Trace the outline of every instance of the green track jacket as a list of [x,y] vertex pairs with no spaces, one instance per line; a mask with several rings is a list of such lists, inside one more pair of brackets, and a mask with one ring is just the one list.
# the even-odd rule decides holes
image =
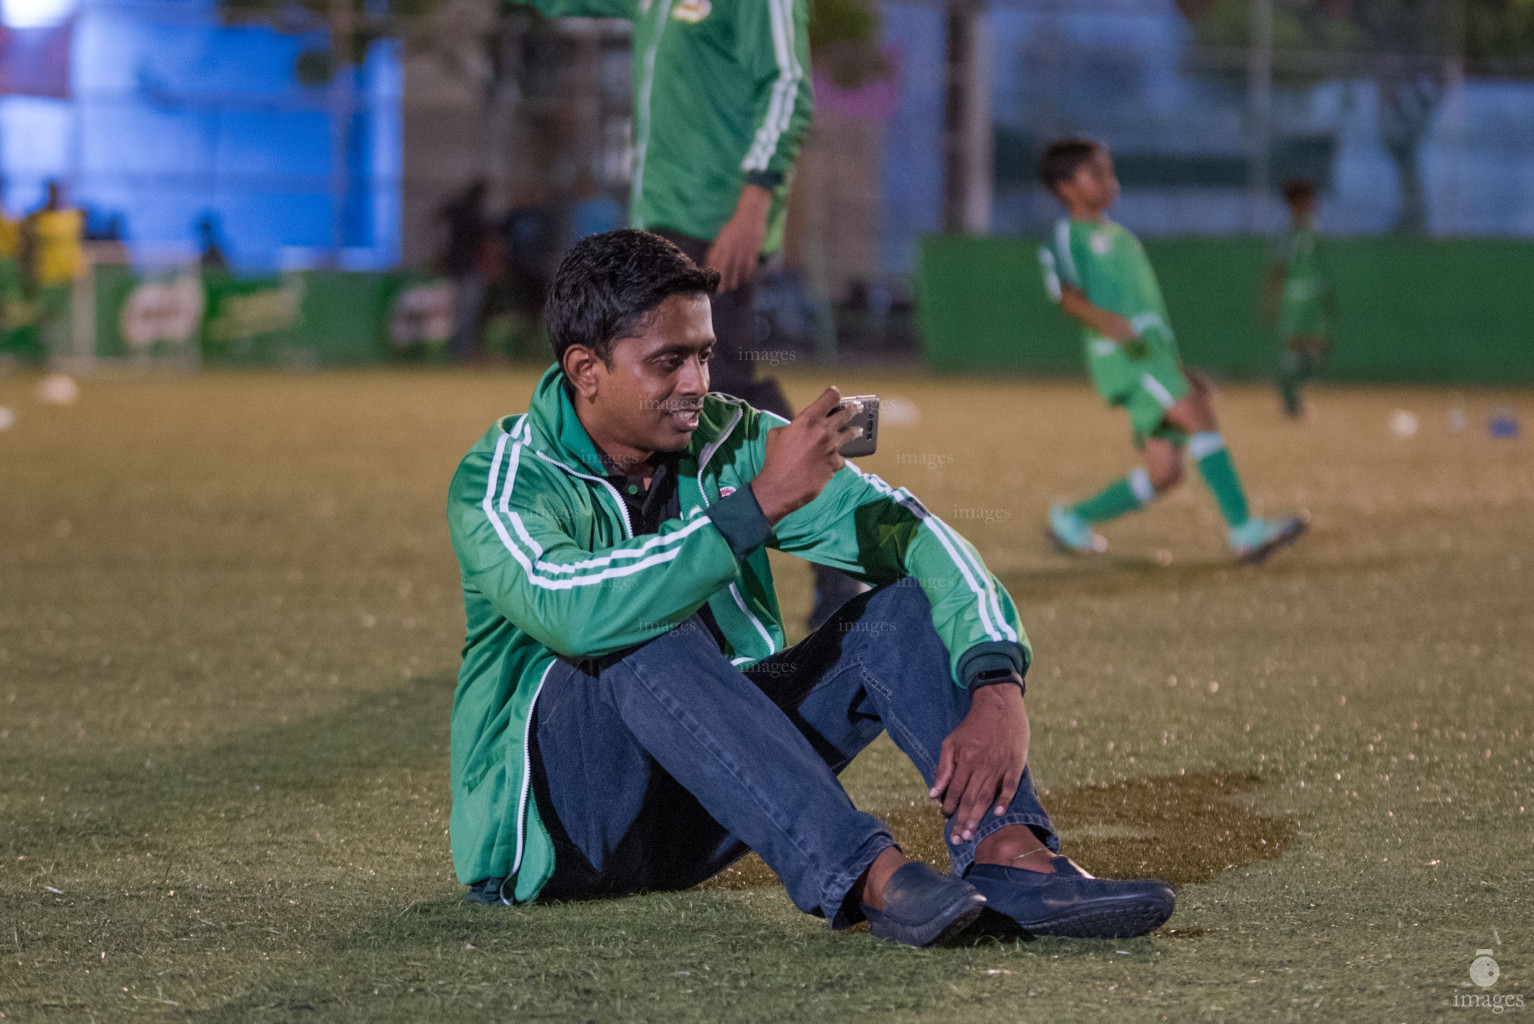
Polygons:
[[[724,497],[748,485],[763,465],[766,432],[784,421],[732,397],[711,393],[677,473],[682,517],[666,521],[657,534],[633,536],[624,500],[604,477],[596,449],[576,415],[556,364],[539,380],[529,413],[500,418],[463,459],[451,483],[448,505],[450,535],[462,572],[467,632],[451,721],[451,841],[457,876],[465,884],[492,877],[515,878],[503,890],[521,903],[535,898],[554,869],[554,849],[529,792],[528,732],[533,704],[555,657],[596,657],[646,642],[708,605],[727,642],[725,652],[736,665],[749,665],[785,648],[785,634],[764,545],[738,558],[710,516]],[[813,502],[778,521],[765,545],[834,567],[876,586],[909,577],[924,589],[932,605],[934,625],[950,652],[956,685],[987,669],[1010,667],[1026,673],[1031,654],[1013,602],[970,545],[909,494],[848,463]]]
[[650,229],[667,228],[702,239],[714,239],[732,214],[745,183],[759,184],[775,191],[762,252],[772,252],[780,247],[793,166],[812,115],[807,0],[529,0],[545,15],[624,18],[633,22],[634,104],[634,160],[630,206],[631,227]]

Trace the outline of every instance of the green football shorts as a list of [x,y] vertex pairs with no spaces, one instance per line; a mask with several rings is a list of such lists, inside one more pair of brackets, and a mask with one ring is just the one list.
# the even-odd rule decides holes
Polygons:
[[1140,362],[1140,374],[1136,385],[1116,401],[1129,414],[1135,445],[1142,448],[1146,438],[1163,437],[1180,444],[1184,438],[1183,432],[1165,422],[1166,411],[1191,390],[1191,384],[1183,374],[1174,359],[1169,357],[1153,357]]

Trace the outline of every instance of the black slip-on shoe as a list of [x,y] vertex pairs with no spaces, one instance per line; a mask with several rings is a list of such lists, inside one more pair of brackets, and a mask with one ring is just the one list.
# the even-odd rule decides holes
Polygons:
[[1149,880],[1111,880],[1094,878],[1064,856],[1055,856],[1053,874],[989,864],[975,864],[964,878],[986,897],[986,906],[1013,919],[1025,931],[1035,935],[1089,938],[1127,938],[1148,934],[1167,920],[1175,908],[1175,894],[1167,884]]
[[973,886],[963,879],[940,874],[924,863],[912,861],[903,865],[892,874],[883,888],[883,910],[875,910],[864,903],[863,910],[873,935],[886,940],[919,947],[926,947],[957,935],[980,915],[987,900]]

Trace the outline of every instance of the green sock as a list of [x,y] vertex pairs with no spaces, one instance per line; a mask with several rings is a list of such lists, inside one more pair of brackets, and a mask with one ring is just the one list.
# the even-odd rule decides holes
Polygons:
[[1290,349],[1284,352],[1281,358],[1279,381],[1279,387],[1286,413],[1291,416],[1298,416],[1303,408],[1300,393],[1301,385],[1315,374],[1315,361],[1304,352]]
[[1249,517],[1248,503],[1241,482],[1222,436],[1213,430],[1193,434],[1189,441],[1189,452],[1194,459],[1201,475],[1212,492],[1229,527],[1234,528],[1245,524]]
[[1137,470],[1128,476],[1116,480],[1096,495],[1073,506],[1069,511],[1090,523],[1103,522],[1137,510],[1153,496],[1144,470]]
[[1301,375],[1297,372],[1286,368],[1280,372],[1279,387],[1286,413],[1291,416],[1299,416],[1302,407],[1300,395]]

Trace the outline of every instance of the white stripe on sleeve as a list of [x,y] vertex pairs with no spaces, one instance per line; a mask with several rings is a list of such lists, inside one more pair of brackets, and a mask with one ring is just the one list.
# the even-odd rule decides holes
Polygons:
[[[523,431],[524,435],[513,448],[512,460],[508,467],[507,488],[502,502],[504,517],[496,512],[495,497],[500,471],[512,433],[504,433],[499,440],[493,457],[482,507],[488,520],[505,548],[523,570],[531,584],[543,589],[558,590],[598,584],[610,579],[631,575],[653,566],[673,560],[680,553],[681,541],[704,526],[712,525],[709,516],[700,516],[673,533],[649,538],[640,544],[576,563],[551,563],[540,560],[535,564],[527,551],[514,541],[506,526],[507,521],[541,555],[541,549],[528,534],[519,514],[509,506],[512,469],[520,457],[520,450],[530,437],[530,432]],[[620,558],[636,558],[640,560],[625,565],[611,566],[612,561]],[[561,579],[548,575],[560,573],[581,574]],[[610,566],[597,572],[584,572],[600,566]],[[653,548],[663,549],[644,557]]]
[[1070,224],[1069,219],[1061,218],[1055,224],[1055,246],[1060,272],[1066,281],[1076,287],[1081,287],[1080,275],[1071,249]]
[[795,54],[794,25],[791,6],[794,0],[767,0],[775,55],[779,73],[773,85],[767,112],[742,163],[742,169],[747,172],[766,170],[783,134],[791,123],[799,86],[804,76]]
[[982,627],[991,640],[1018,640],[1018,634],[1005,619],[989,573],[968,548],[964,541],[941,519],[933,515],[906,489],[895,489],[876,475],[865,473],[849,462],[849,466],[872,486],[914,514],[936,536],[955,564],[969,588],[976,597]]

